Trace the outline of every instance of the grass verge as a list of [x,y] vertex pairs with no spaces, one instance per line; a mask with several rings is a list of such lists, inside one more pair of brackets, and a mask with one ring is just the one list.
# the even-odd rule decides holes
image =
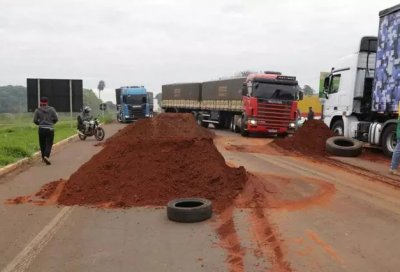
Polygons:
[[[37,126],[32,125],[13,124],[15,125],[10,125],[0,126],[0,167],[7,165],[23,158],[32,156],[35,152],[39,150],[38,133]],[[55,136],[54,143],[58,142],[76,133],[76,125],[74,122],[71,128],[71,122],[64,121],[55,125]]]

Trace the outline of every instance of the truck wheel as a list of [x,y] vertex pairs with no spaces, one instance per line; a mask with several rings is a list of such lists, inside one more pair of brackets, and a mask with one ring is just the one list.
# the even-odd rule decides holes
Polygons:
[[183,198],[181,199],[175,199],[171,201],[167,204],[167,215],[168,219],[173,221],[187,223],[200,222],[205,220],[211,218],[212,214],[212,204],[210,200],[199,198]]
[[234,117],[232,117],[230,121],[230,128],[229,126],[230,131],[232,131],[233,133],[234,129]]
[[234,131],[235,133],[239,133],[240,132],[240,128],[235,124],[234,125]]
[[335,135],[339,136],[343,136],[344,134],[344,127],[343,120],[339,120],[335,121],[332,127],[332,130]]
[[199,113],[197,116],[196,121],[197,119],[197,123],[200,127],[201,126],[205,128],[208,128],[209,124],[210,123],[204,122],[203,121],[203,116]]
[[221,123],[217,124],[213,124],[216,130],[217,129],[223,129],[224,128],[224,124],[219,124]]
[[[238,124],[234,121],[236,120],[233,120],[233,131],[236,133],[240,133],[241,131],[240,126],[238,126]],[[234,119],[234,117],[232,118]]]
[[331,154],[333,155],[345,157],[355,157],[361,154],[363,145],[360,141],[351,138],[340,136],[336,136],[328,139],[327,138],[326,145],[326,151]]
[[386,127],[383,133],[381,142],[382,144],[382,148],[383,152],[386,156],[391,157],[397,143],[396,132],[396,124],[391,124]]
[[247,118],[243,117],[241,123],[241,130],[240,132],[243,137],[247,137],[249,134],[247,130],[245,130],[246,125],[247,121],[246,123],[246,119]]

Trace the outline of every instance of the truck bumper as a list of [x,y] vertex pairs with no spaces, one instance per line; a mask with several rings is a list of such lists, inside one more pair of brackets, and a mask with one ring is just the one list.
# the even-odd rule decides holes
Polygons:
[[248,125],[247,128],[248,132],[251,133],[257,133],[271,135],[277,135],[275,134],[281,135],[288,134],[292,134],[295,132],[295,128],[291,129],[292,128],[272,128],[264,126],[256,125]]

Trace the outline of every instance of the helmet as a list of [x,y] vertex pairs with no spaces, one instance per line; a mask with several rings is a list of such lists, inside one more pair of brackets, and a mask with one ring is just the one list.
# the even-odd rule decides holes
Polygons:
[[83,110],[83,112],[88,113],[90,113],[91,109],[89,106],[85,106]]

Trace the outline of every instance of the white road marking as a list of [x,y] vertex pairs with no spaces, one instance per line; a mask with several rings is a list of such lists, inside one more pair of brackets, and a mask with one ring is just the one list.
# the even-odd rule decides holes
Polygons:
[[64,207],[36,236],[2,271],[3,272],[21,272],[27,270],[27,269],[31,263],[46,245],[53,237],[59,229],[68,218],[73,210],[73,207]]

